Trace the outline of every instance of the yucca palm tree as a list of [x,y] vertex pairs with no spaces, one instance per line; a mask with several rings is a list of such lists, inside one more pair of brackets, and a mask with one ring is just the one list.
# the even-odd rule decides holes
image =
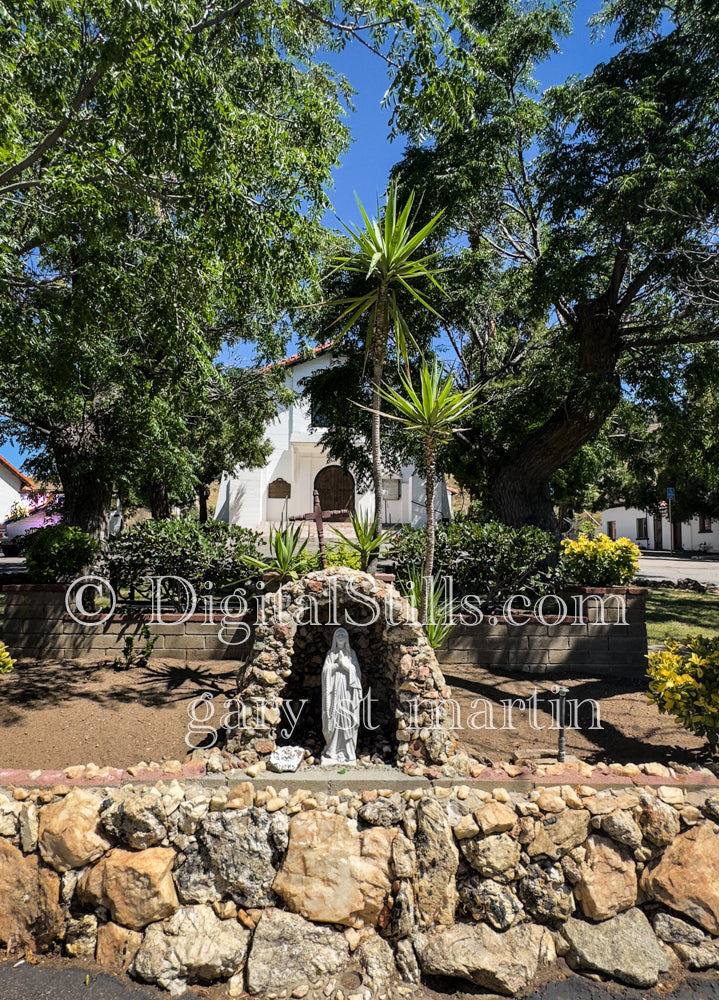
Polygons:
[[[394,338],[398,358],[407,358],[409,332],[398,301],[398,294],[403,290],[430,312],[439,315],[416,286],[429,281],[442,293],[437,277],[443,270],[431,266],[440,255],[439,251],[420,256],[416,253],[436,227],[443,212],[436,215],[416,233],[412,234],[414,191],[410,194],[404,206],[398,213],[396,183],[389,186],[383,220],[370,219],[357,198],[364,225],[361,229],[342,224],[352,241],[353,246],[350,252],[338,254],[332,260],[334,270],[363,276],[368,289],[353,297],[336,300],[332,303],[346,307],[336,322],[342,324],[342,334],[366,315],[368,319],[366,350],[372,365],[372,461],[375,502],[374,535],[380,535],[383,490],[380,433],[380,390],[390,337]],[[374,555],[370,569],[377,563]]]
[[423,622],[427,621],[429,582],[433,574],[435,546],[435,525],[434,506],[437,448],[442,441],[449,439],[460,423],[479,408],[477,401],[480,386],[465,390],[455,389],[453,374],[446,372],[436,360],[430,365],[424,360],[421,367],[419,392],[415,389],[409,376],[401,375],[402,392],[386,386],[380,386],[378,392],[380,399],[391,406],[395,412],[381,415],[398,422],[410,431],[422,435],[425,480],[427,521],[425,559],[420,607]]

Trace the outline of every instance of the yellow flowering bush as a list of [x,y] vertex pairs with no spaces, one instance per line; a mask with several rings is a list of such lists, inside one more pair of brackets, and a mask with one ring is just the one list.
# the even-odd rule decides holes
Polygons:
[[13,668],[16,661],[12,659],[4,643],[0,641],[0,674],[9,673]]
[[639,548],[626,537],[614,541],[604,534],[600,534],[593,538],[583,534],[577,541],[566,539],[562,540],[560,567],[567,582],[583,586],[605,587],[610,586],[625,586],[631,583],[638,569]]
[[657,705],[660,712],[673,715],[676,721],[697,735],[706,738],[712,748],[716,749],[719,733],[719,637],[688,636],[684,643],[667,640],[664,651],[651,653],[648,657],[649,702]]

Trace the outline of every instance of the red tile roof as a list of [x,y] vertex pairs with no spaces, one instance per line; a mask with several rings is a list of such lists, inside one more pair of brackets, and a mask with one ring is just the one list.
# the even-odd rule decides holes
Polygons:
[[30,479],[17,469],[7,460],[0,454],[0,463],[4,466],[20,480],[24,487],[33,490],[36,488],[34,483]]
[[303,353],[298,353],[288,357],[276,363],[277,365],[282,366],[289,367],[307,360],[309,356],[317,357],[332,349],[336,344],[336,340],[332,340],[311,349],[311,354]]

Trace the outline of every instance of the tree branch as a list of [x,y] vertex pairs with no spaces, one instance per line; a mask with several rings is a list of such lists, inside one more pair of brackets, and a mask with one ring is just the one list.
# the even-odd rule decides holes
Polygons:
[[17,424],[21,424],[49,437],[51,435],[51,431],[31,421],[20,419],[12,414],[0,410],[0,418],[3,418]]
[[653,258],[636,276],[629,284],[626,291],[617,305],[617,315],[621,316],[631,304],[636,295],[656,270],[659,264],[658,258]]
[[719,329],[710,333],[700,334],[688,334],[672,338],[656,339],[639,338],[635,339],[622,337],[620,340],[620,346],[625,349],[630,349],[646,347],[657,347],[680,346],[692,344],[719,342]]
[[[40,142],[23,160],[4,171],[0,176],[0,192],[5,191],[8,183],[39,161],[62,137],[71,125],[73,120],[72,114],[68,114],[45,139]],[[77,93],[70,105],[70,112],[77,113],[94,91],[100,81],[110,68],[109,61],[102,61],[95,71]]]
[[208,16],[212,6],[207,7],[204,18],[189,29],[191,34],[196,35],[209,28],[214,27],[235,16],[248,7],[252,6],[255,0],[242,0],[226,10]]

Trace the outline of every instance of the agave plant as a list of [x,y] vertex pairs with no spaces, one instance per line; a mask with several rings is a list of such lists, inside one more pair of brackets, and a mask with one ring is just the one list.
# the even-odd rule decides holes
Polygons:
[[358,204],[364,224],[363,229],[343,225],[353,244],[352,252],[336,255],[332,261],[334,270],[363,275],[368,289],[354,297],[334,301],[329,304],[346,306],[336,322],[342,324],[341,335],[366,315],[368,319],[366,352],[372,363],[373,392],[372,405],[372,458],[375,511],[373,529],[375,536],[379,536],[382,505],[382,466],[380,446],[380,390],[390,336],[394,337],[398,358],[407,356],[408,327],[399,306],[398,293],[402,289],[433,314],[439,315],[418,289],[417,284],[429,281],[439,292],[443,291],[437,280],[443,269],[433,267],[439,252],[418,256],[417,252],[436,227],[443,213],[439,213],[414,234],[412,213],[414,192],[410,194],[403,208],[398,211],[396,183],[389,187],[383,220],[370,219],[359,200]]
[[352,511],[350,518],[356,539],[352,539],[336,528],[331,529],[355,552],[359,554],[360,562],[360,569],[366,572],[373,556],[378,556],[382,545],[393,532],[391,530],[375,533],[375,519],[366,514],[360,514]]
[[433,649],[440,648],[456,628],[455,618],[456,606],[449,598],[442,580],[432,579],[430,588],[427,580],[419,570],[413,568],[410,572],[407,580],[401,583],[401,587],[410,602],[419,612],[423,602],[423,592],[427,592],[426,607],[426,614],[422,615],[421,621],[429,642]]
[[265,572],[276,572],[280,577],[281,582],[297,578],[301,559],[308,543],[307,539],[302,540],[302,524],[294,526],[287,523],[270,531],[269,544],[271,559],[267,562],[246,556],[246,561]]

